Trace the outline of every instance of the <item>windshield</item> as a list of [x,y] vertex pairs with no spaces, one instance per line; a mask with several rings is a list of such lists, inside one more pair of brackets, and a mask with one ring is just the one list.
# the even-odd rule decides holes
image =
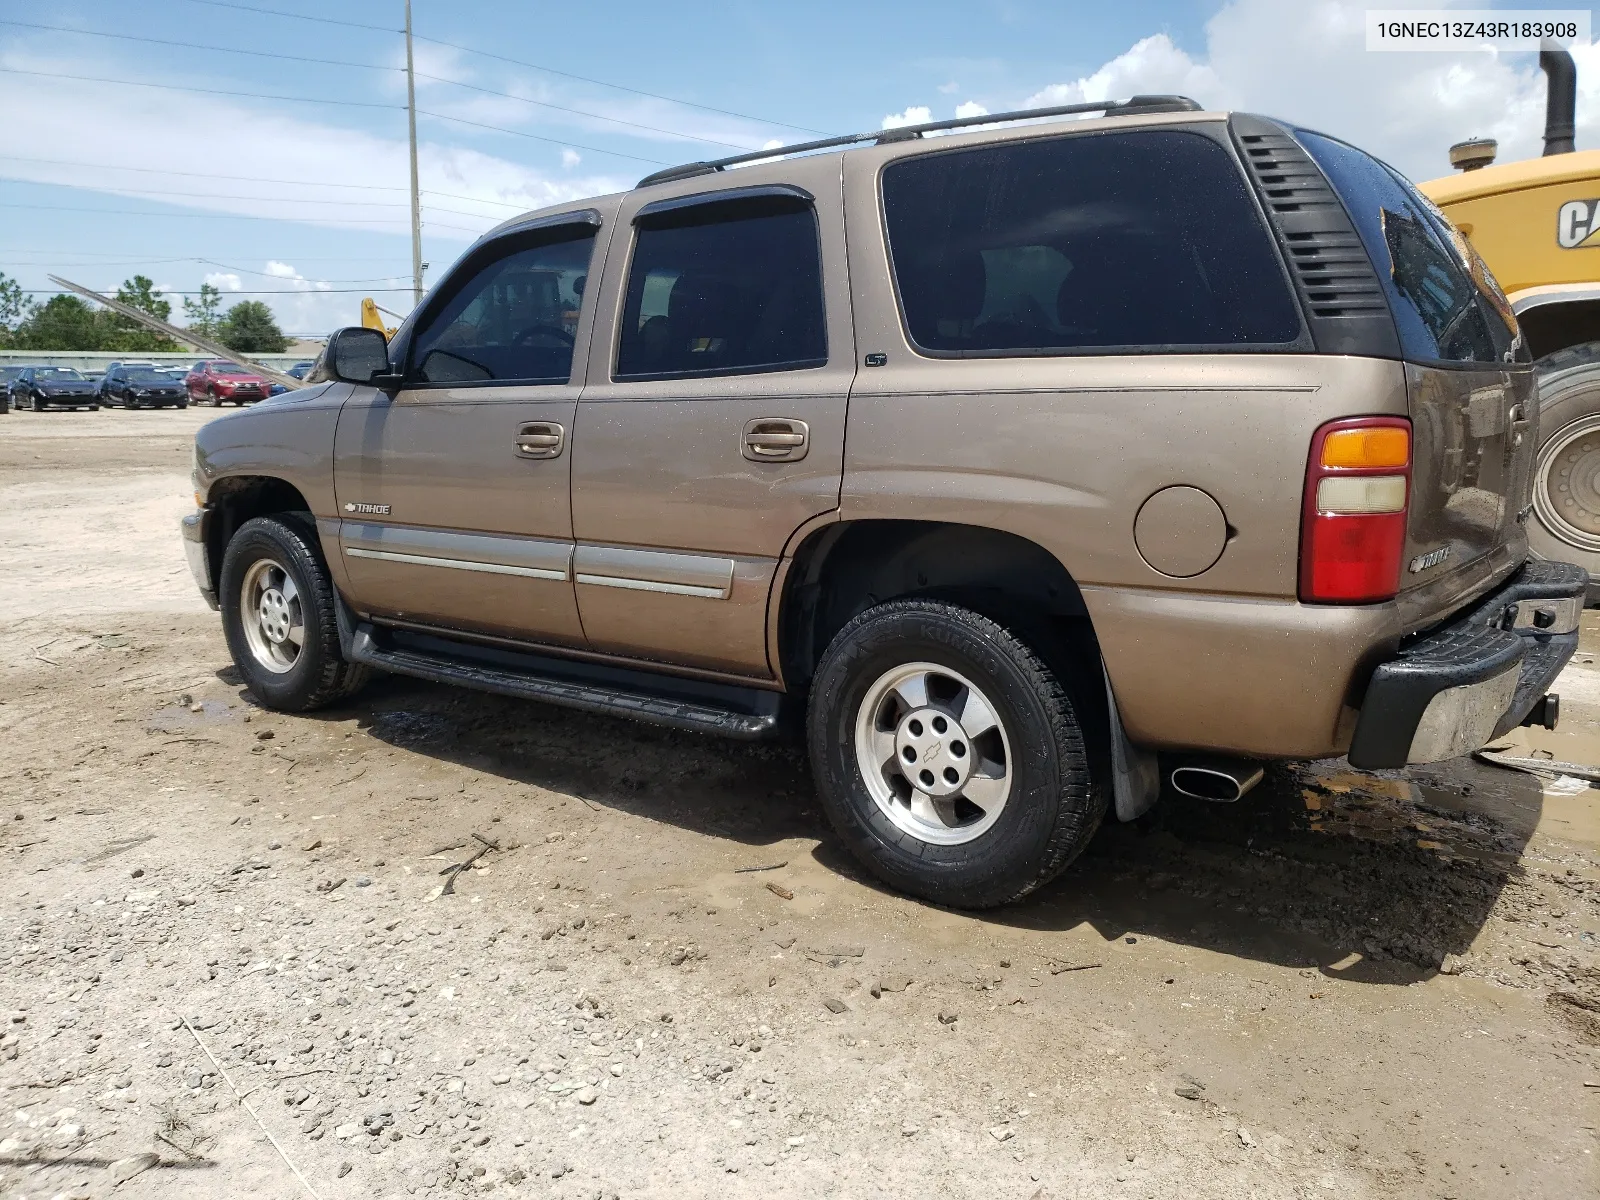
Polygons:
[[8,383],[13,381],[19,377],[21,372],[22,368],[18,367],[0,367],[0,383]]
[[125,371],[125,377],[131,382],[165,383],[170,381],[167,375],[150,368],[139,368]]
[[239,365],[232,363],[219,363],[214,366],[214,372],[221,375],[236,376],[246,376],[254,373]]
[[62,380],[82,380],[85,378],[77,370],[69,368],[51,367],[42,367],[35,370],[37,379]]

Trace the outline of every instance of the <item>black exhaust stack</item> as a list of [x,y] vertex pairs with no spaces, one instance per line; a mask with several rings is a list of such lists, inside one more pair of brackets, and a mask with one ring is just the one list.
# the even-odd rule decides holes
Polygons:
[[1574,152],[1576,85],[1575,79],[1576,73],[1572,56],[1565,50],[1545,50],[1540,52],[1540,67],[1548,75],[1547,96],[1547,108],[1543,154],[1547,156]]

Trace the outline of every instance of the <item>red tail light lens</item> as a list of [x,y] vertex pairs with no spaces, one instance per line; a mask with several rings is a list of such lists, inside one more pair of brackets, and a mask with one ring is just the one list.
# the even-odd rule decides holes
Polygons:
[[1301,601],[1315,603],[1369,603],[1391,599],[1398,591],[1406,532],[1411,469],[1411,424],[1403,418],[1386,417],[1339,420],[1320,427],[1313,438],[1304,489],[1299,592]]

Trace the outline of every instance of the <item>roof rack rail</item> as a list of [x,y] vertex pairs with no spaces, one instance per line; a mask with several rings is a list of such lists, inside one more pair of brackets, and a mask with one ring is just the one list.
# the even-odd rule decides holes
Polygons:
[[740,164],[866,142],[882,144],[919,138],[926,133],[1025,120],[1100,112],[1110,115],[1197,111],[1202,107],[1196,100],[1180,95],[1139,95],[1124,101],[1106,101],[987,114],[885,129],[750,152],[715,160],[693,162],[667,168],[644,177],[636,186],[641,187],[715,173]]

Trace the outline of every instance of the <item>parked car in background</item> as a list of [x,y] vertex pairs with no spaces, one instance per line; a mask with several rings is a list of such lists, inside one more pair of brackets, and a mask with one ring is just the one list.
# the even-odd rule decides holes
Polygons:
[[9,389],[12,405],[37,412],[52,408],[85,408],[93,410],[99,407],[94,383],[76,369],[63,367],[29,365],[22,367]]
[[189,401],[197,405],[206,404],[220,407],[225,401],[240,405],[261,400],[270,394],[270,385],[265,378],[235,363],[223,360],[202,360],[186,375],[185,386]]
[[22,368],[15,366],[0,366],[0,414],[10,413],[10,386],[21,373]]
[[98,397],[101,404],[128,408],[187,407],[188,400],[183,386],[166,373],[150,366],[132,365],[114,366],[109,367],[98,388]]
[[303,381],[305,377],[315,365],[314,360],[303,360],[292,365],[285,373]]

